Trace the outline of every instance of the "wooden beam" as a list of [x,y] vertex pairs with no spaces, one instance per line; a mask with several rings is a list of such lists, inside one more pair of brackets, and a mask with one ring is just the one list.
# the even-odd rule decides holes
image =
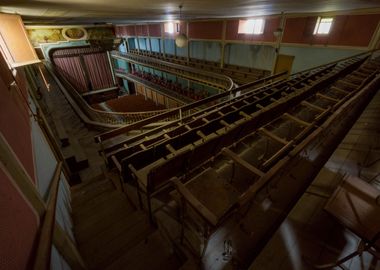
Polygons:
[[241,166],[245,168],[254,174],[260,177],[264,176],[264,172],[263,172],[252,165],[246,161],[241,158],[236,154],[227,148],[224,148],[221,153],[230,158],[236,163]]
[[288,141],[282,138],[281,138],[275,134],[271,132],[264,128],[259,128],[258,131],[263,135],[267,136],[276,141],[280,143],[285,145],[286,143],[287,145]]
[[306,126],[310,126],[311,124],[311,123],[304,121],[300,119],[299,118],[292,115],[288,113],[284,113],[283,115],[285,119],[286,118],[289,119],[298,123],[301,125]]
[[314,110],[316,110],[322,112],[326,111],[327,110],[323,108],[316,105],[310,103],[306,101],[302,101],[301,104]]
[[316,93],[316,96],[320,98],[328,100],[336,103],[336,102],[340,101],[339,100],[328,96],[320,93]]
[[123,171],[122,170],[121,164],[118,162],[117,158],[113,155],[112,154],[111,158],[119,172]]

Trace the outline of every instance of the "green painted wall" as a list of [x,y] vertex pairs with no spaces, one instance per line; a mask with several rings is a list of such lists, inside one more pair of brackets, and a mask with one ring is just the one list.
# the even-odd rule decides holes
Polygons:
[[310,68],[337,60],[357,54],[363,52],[362,50],[348,49],[327,48],[305,47],[285,46],[280,47],[280,54],[291,55],[295,56],[292,69],[292,73],[294,73]]

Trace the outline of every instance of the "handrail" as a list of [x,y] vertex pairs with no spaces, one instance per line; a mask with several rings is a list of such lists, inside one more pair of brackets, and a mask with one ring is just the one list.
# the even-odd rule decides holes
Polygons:
[[38,270],[46,270],[50,269],[50,260],[53,234],[55,223],[55,215],[56,205],[58,194],[58,189],[62,166],[62,162],[60,160],[57,164],[53,177],[51,187],[49,191],[49,199],[46,210],[43,223],[42,223],[36,257],[34,264],[33,269]]
[[[235,86],[233,80],[228,76],[208,71],[206,71],[192,67],[173,63],[159,59],[145,56],[128,53],[124,53],[116,51],[111,51],[111,57],[125,59],[131,62],[138,64],[147,66],[174,73],[178,76],[182,77],[204,84],[211,85],[219,89],[226,91],[232,90]],[[177,72],[176,70],[180,70],[182,72]]]
[[205,105],[209,103],[215,102],[223,98],[234,96],[238,91],[253,90],[250,88],[260,85],[265,85],[268,81],[272,81],[283,76],[287,74],[287,70],[274,75],[267,77],[261,79],[241,86],[237,88],[215,95],[206,98],[198,101],[175,108],[167,112],[147,118],[143,120],[100,134],[95,137],[95,141],[100,142],[110,138],[127,132],[133,130],[143,127],[151,123],[156,122],[160,120],[166,119],[170,119],[180,121],[181,118],[192,111]]
[[140,77],[136,76],[121,69],[115,69],[115,76],[116,76],[124,78],[143,84],[152,88],[157,92],[166,96],[167,96],[172,99],[183,104],[185,104],[194,102],[194,100],[172,90],[168,90],[165,88],[148,80],[146,80]]
[[[66,93],[73,99],[71,103],[74,102],[80,106],[80,109],[76,107],[76,112],[79,114],[83,121],[91,125],[98,126],[104,128],[116,128],[156,115],[160,114],[164,112],[168,111],[168,109],[152,111],[136,112],[116,112],[104,111],[96,109],[91,107],[76,90],[70,82],[64,77],[57,74],[56,70],[59,70],[59,68],[49,65],[45,63],[48,69],[54,77],[59,77],[59,83],[63,84],[58,86],[70,92]],[[79,110],[84,113],[86,117],[81,113],[77,110]]]

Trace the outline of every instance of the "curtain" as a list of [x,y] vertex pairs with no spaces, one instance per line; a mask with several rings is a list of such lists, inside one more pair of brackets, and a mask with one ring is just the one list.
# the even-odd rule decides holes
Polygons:
[[74,56],[76,57],[67,57],[53,58],[54,64],[55,62],[56,67],[58,67],[59,72],[63,72],[62,73],[61,75],[65,77],[74,87],[78,92],[82,93],[86,92],[90,89],[89,88],[85,75],[84,71],[81,64],[80,57],[78,56]]
[[91,82],[93,90],[102,89],[112,87],[114,86],[112,75],[108,58],[106,53],[97,53],[93,54],[89,54],[83,55],[84,62],[88,73],[89,79]]
[[[90,85],[93,86],[91,90],[95,90],[112,87],[114,86],[111,70],[106,52],[102,48],[86,47],[81,48],[68,48],[56,50],[53,54],[53,62],[67,80],[81,93],[86,92],[90,90]],[[84,58],[82,62],[80,58]]]

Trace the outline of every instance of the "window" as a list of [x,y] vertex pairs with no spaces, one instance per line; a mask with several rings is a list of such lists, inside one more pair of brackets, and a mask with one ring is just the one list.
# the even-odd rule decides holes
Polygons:
[[238,33],[241,34],[251,34],[258,35],[263,34],[264,30],[264,26],[265,22],[264,19],[252,19],[248,20],[240,20],[239,23]]
[[164,28],[165,33],[170,33],[170,34],[174,33],[174,23],[172,22],[168,22],[170,23],[165,23]]
[[179,23],[169,22],[170,23],[165,23],[164,25],[164,29],[165,33],[169,33],[171,34],[175,33],[179,33],[180,27]]
[[333,22],[333,18],[324,18],[318,17],[317,23],[316,23],[314,31],[314,35],[319,34],[324,35],[329,34]]

